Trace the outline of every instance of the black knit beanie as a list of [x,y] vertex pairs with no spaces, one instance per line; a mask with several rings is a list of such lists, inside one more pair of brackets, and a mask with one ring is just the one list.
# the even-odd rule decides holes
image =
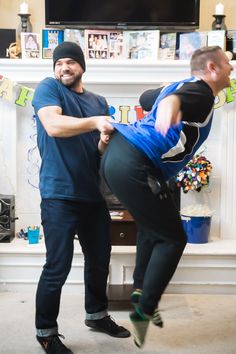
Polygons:
[[86,70],[86,66],[83,52],[80,46],[73,42],[65,41],[57,46],[54,50],[53,53],[53,68],[55,68],[55,65],[56,61],[62,58],[69,58],[73,59],[78,62],[84,71]]

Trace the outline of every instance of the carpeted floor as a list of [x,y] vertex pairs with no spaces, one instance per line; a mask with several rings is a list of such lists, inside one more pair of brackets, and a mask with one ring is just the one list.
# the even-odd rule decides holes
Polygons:
[[[63,294],[59,322],[60,332],[66,337],[64,343],[76,354],[132,354],[136,353],[147,354],[236,354],[236,295],[164,295],[160,306],[165,324],[163,329],[150,325],[147,337],[146,343],[142,349],[138,349],[133,343],[132,338],[124,339],[113,338],[105,334],[96,332],[86,327],[84,323],[83,296]],[[44,353],[35,339],[34,320],[34,293],[24,293],[0,292],[0,354],[37,354]],[[132,330],[128,317],[128,311],[122,310],[109,312],[118,323]]]

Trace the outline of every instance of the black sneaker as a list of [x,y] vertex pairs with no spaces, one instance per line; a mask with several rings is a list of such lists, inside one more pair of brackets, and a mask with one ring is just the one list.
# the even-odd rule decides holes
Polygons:
[[85,325],[98,331],[103,332],[111,336],[119,338],[126,338],[131,336],[129,335],[131,335],[129,331],[123,327],[116,324],[114,320],[108,315],[103,318],[98,320],[90,320],[86,319],[85,321]]
[[36,336],[36,338],[41,345],[45,352],[45,353],[50,354],[73,354],[73,352],[62,343],[59,337],[59,336],[63,338],[64,338],[64,336],[57,334],[58,335],[53,335],[46,337],[44,337]]

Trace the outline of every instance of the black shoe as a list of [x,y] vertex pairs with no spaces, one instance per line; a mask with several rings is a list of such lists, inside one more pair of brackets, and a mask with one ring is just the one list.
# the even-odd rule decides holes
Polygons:
[[45,352],[45,353],[50,354],[73,354],[73,352],[62,343],[59,337],[65,338],[61,335],[57,334],[58,335],[53,335],[46,337],[44,337],[36,336],[36,338],[41,345]]
[[109,315],[108,315],[103,318],[98,320],[85,320],[85,325],[98,331],[103,332],[111,336],[119,338],[125,338],[130,337],[131,333],[128,330],[121,326],[118,326],[114,321]]

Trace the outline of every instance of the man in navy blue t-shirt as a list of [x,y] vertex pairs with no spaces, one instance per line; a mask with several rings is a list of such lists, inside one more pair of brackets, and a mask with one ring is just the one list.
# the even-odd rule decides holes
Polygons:
[[33,102],[37,125],[37,140],[42,162],[40,172],[41,216],[46,248],[46,261],[38,285],[36,297],[36,319],[37,339],[47,353],[73,353],[59,339],[57,319],[59,312],[61,292],[70,270],[73,256],[73,244],[75,235],[77,235],[84,255],[85,262],[84,268],[86,325],[115,337],[125,338],[130,336],[129,331],[115,323],[107,313],[108,300],[106,290],[111,248],[110,239],[110,216],[105,202],[100,192],[99,166],[100,162],[100,154],[104,144],[99,141],[100,132],[109,135],[114,128],[109,122],[109,112],[106,100],[102,97],[84,89],[81,78],[86,69],[83,52],[77,44],[70,42],[63,42],[53,51],[53,62],[55,78],[46,78],[40,83],[35,92]]

